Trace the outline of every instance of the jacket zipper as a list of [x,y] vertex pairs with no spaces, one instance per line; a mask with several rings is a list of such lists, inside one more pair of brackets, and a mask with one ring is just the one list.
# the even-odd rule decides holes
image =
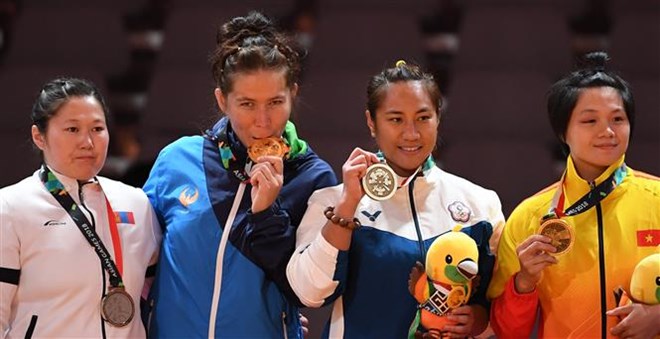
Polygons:
[[35,330],[38,317],[37,315],[32,315],[29,325],[25,334],[25,339],[31,339]]
[[282,312],[281,319],[282,319],[283,333],[283,337],[284,339],[288,339],[287,331],[286,320],[286,312]]
[[408,185],[409,189],[409,196],[412,215],[418,239],[418,243],[420,251],[421,259],[423,263],[426,255],[426,251],[424,242],[422,236],[418,218],[416,211],[416,208],[414,198],[414,191],[415,177]]
[[[596,206],[597,217],[598,235],[598,245],[600,285],[601,322],[601,338],[607,338],[607,317],[606,313],[607,309],[606,288],[606,280],[604,246],[604,227],[602,217],[602,212],[601,205],[599,202]],[[593,190],[595,186],[595,182],[591,182],[589,187]]]
[[[92,226],[96,231],[96,225],[94,217],[91,211],[87,207],[84,202],[83,186],[78,182],[78,189],[79,193],[80,205],[83,209],[87,211],[91,220]],[[102,282],[101,301],[105,295],[106,285],[106,281],[105,270],[101,264]],[[100,317],[101,327],[102,338],[106,339],[106,332],[105,323],[102,317]]]
[[237,214],[241,201],[243,197],[246,185],[245,183],[241,183],[239,186],[231,208],[223,229],[222,230],[221,237],[216,258],[213,292],[211,303],[211,310],[208,323],[208,338],[212,339],[216,337],[215,331],[216,321],[222,289],[221,287],[223,272],[223,262],[224,254],[233,222]]
[[145,327],[147,337],[149,337],[149,330],[151,327],[152,318],[154,311],[155,300],[152,298],[151,297],[148,303],[149,305],[148,321],[147,319],[146,329]]

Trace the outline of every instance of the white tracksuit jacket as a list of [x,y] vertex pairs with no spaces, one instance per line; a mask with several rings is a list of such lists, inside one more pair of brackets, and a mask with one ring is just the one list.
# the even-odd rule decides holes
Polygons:
[[123,281],[136,306],[133,320],[124,328],[116,328],[103,321],[100,314],[100,301],[110,286],[107,273],[103,268],[97,255],[72,219],[44,186],[37,171],[30,177],[0,190],[0,338],[55,337],[145,337],[145,331],[140,318],[140,298],[144,285],[146,269],[156,262],[161,236],[161,229],[145,194],[140,190],[109,179],[98,177],[100,184],[84,184],[80,192],[77,181],[54,172],[78,205],[83,200],[82,210],[94,226],[97,233],[114,259],[115,255],[108,220],[108,215],[103,192],[107,197],[114,213],[124,215],[116,219],[123,253]]

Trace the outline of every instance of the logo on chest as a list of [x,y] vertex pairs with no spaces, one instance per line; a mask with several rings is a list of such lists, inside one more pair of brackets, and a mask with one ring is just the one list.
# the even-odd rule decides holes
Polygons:
[[381,210],[374,212],[376,213],[371,214],[365,210],[361,211],[361,213],[367,217],[371,222],[375,222],[382,212]]
[[462,222],[464,223],[470,220],[472,213],[471,209],[463,203],[459,201],[454,201],[456,202],[451,203],[447,208],[453,220],[458,222]]
[[53,220],[47,220],[43,225],[44,227],[57,226],[62,226],[66,225],[66,223],[65,221]]
[[197,201],[199,197],[199,192],[197,188],[193,188],[188,186],[185,186],[179,195],[179,202],[185,207],[187,207]]

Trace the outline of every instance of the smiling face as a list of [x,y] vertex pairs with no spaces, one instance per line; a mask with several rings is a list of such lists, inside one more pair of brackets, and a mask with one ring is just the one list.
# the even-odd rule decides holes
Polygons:
[[623,106],[622,100],[618,91],[610,87],[595,87],[583,89],[573,110],[566,130],[565,141],[568,146],[578,174],[587,181],[592,181],[605,171],[608,167],[621,158],[628,148],[630,133],[630,124]]
[[103,109],[97,100],[91,96],[84,96],[80,97],[73,97],[63,104],[49,120],[45,132],[41,133],[35,125],[32,126],[32,137],[34,142],[43,153],[45,163],[54,170],[68,177],[83,181],[88,180],[96,176],[103,166],[106,158],[109,140],[109,136]]
[[249,73],[239,73],[234,76],[232,90],[228,93],[222,93],[219,88],[215,90],[216,99],[220,108],[229,118],[232,128],[244,146],[249,147],[255,140],[274,136],[279,137],[283,132],[290,115],[293,101],[297,91],[297,84],[289,88],[286,84],[286,75],[285,70],[260,70]]
[[388,163],[398,175],[406,177],[411,175],[424,163],[435,147],[438,133],[439,117],[426,89],[421,81],[402,81],[389,84],[384,91],[383,98],[375,113],[375,119],[371,118],[368,110],[366,113],[367,123],[380,149],[383,153]]

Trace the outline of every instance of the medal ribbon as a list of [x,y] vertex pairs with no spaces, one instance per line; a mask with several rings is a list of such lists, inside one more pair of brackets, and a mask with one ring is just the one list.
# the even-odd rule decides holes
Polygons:
[[40,174],[40,178],[48,190],[75,222],[81,232],[88,242],[94,249],[100,260],[103,266],[110,276],[109,280],[112,287],[124,287],[121,276],[123,269],[123,265],[121,245],[116,222],[114,215],[108,200],[105,197],[111,235],[116,257],[117,255],[117,264],[112,260],[113,259],[87,218],[66,190],[62,184],[46,165],[44,165]]
[[547,215],[542,219],[553,218],[561,218],[564,216],[573,216],[585,212],[596,205],[611,193],[623,180],[628,172],[625,163],[618,168],[605,180],[598,185],[594,187],[586,194],[573,204],[564,210],[565,197],[564,190],[564,185],[566,172],[565,171],[560,180],[560,184],[554,196]]
[[[247,183],[250,179],[249,175],[253,162],[247,155],[247,150],[240,149],[238,153],[231,148],[232,144],[229,137],[229,128],[230,130],[229,121],[228,123],[215,134],[212,134],[210,130],[205,135],[214,141],[217,142],[219,153],[223,167],[234,175],[241,183]],[[235,153],[240,154],[240,159],[236,157]]]
[[[397,189],[403,188],[409,184],[417,175],[421,171],[425,171],[432,167],[435,163],[430,155],[425,162],[415,170],[415,172],[400,183],[398,183]],[[378,151],[376,154],[379,160],[383,163],[387,164],[387,162],[382,151]]]
[[[247,149],[237,138],[231,127],[230,122],[224,117],[213,129],[210,129],[205,132],[205,137],[217,143],[222,166],[236,177],[240,182],[247,183],[249,180],[249,174],[254,163],[247,155]],[[298,137],[294,124],[287,120],[283,133],[282,138],[289,148],[288,157],[283,160],[294,159],[306,153],[308,149],[307,143]]]
[[108,218],[110,231],[115,255],[116,266],[118,270],[120,280],[120,284],[123,285],[121,281],[121,276],[123,273],[123,256],[122,252],[121,239],[119,236],[119,234],[115,214],[107,198],[105,198]]

